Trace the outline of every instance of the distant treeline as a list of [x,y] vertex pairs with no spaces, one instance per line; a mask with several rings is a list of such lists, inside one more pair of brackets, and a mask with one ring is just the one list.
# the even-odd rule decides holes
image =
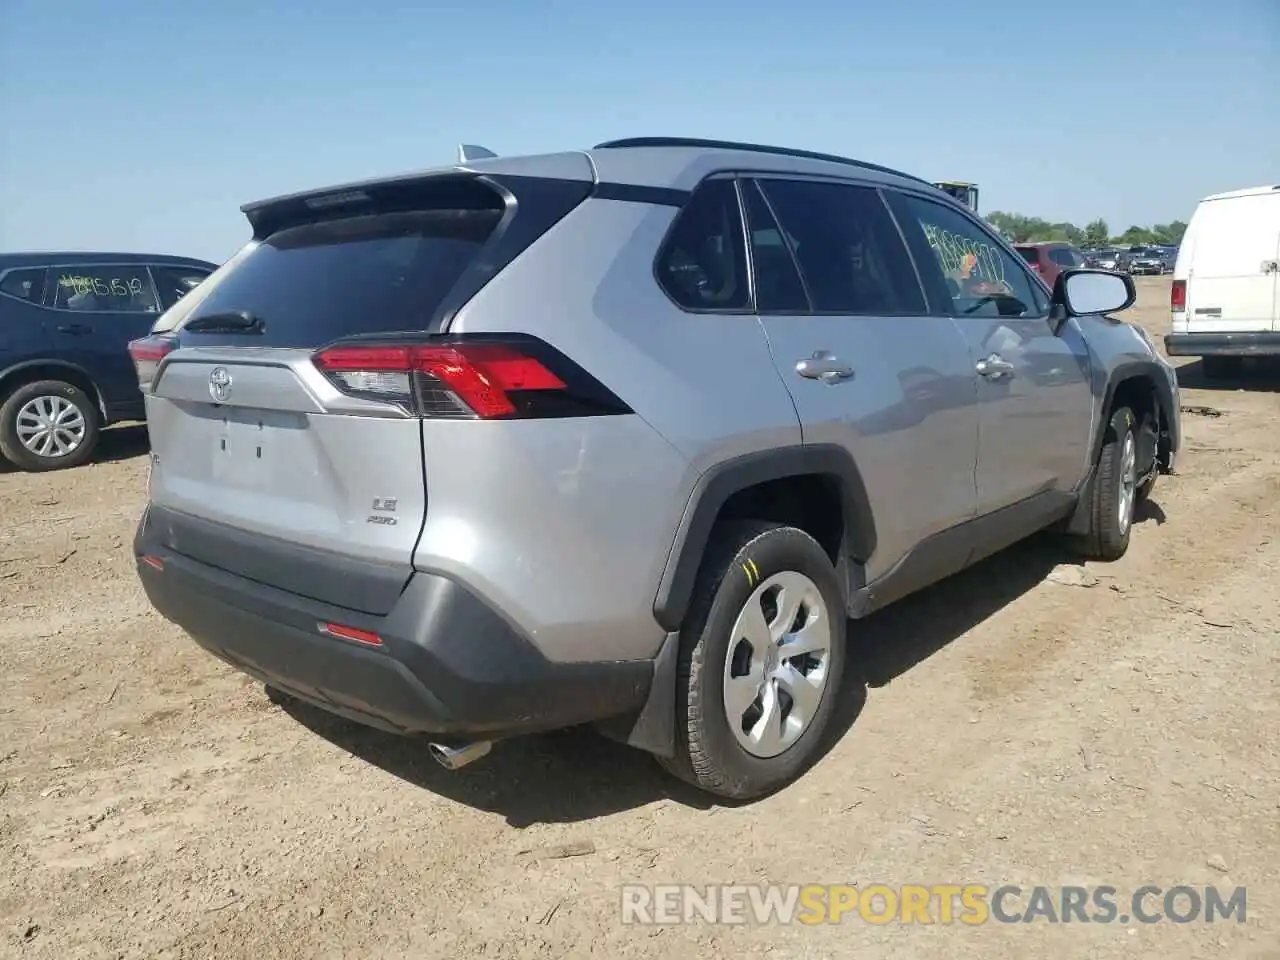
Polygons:
[[1043,219],[998,211],[985,216],[986,220],[1012,242],[1066,241],[1078,246],[1093,248],[1115,245],[1159,244],[1176,246],[1180,243],[1187,226],[1182,220],[1145,227],[1133,225],[1117,236],[1112,236],[1106,221],[1100,218],[1089,223],[1083,228],[1071,223],[1063,222],[1052,223]]

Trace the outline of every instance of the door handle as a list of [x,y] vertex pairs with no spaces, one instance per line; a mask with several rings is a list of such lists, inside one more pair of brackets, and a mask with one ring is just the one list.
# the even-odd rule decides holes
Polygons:
[[816,351],[812,357],[800,360],[795,365],[795,370],[799,375],[808,379],[820,380],[825,383],[831,384],[852,378],[854,374],[853,367],[826,351]]
[[1011,376],[1015,369],[1013,365],[993,352],[989,357],[978,361],[975,367],[977,373],[981,376],[991,379],[998,379],[1005,376]]
[[91,332],[91,328],[86,325],[76,323],[59,325],[56,328],[58,332],[76,335],[83,335]]

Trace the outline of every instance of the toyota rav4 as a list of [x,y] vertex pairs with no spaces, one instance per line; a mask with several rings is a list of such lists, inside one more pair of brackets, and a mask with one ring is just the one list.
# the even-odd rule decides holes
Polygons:
[[1128,548],[1137,504],[1179,450],[1179,408],[1175,375],[1141,329],[1110,317],[1136,297],[1129,277],[1068,267],[1049,289],[981,219],[923,180],[873,164],[804,151],[713,141],[645,137],[555,155],[468,160],[422,173],[319,189],[246,205],[253,240],[131,346],[153,439],[148,505],[134,544],[140,578],[154,607],[212,653],[281,692],[380,729],[425,736],[435,757],[452,769],[479,757],[499,738],[586,723],[657,756],[676,775],[722,797],[756,798],[796,778],[819,754],[858,619],[1035,532],[1053,527],[1095,559],[1116,559]]

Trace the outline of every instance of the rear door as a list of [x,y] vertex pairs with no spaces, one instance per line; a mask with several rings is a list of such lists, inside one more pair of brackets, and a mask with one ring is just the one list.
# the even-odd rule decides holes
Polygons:
[[1280,330],[1277,320],[1277,273],[1271,266],[1280,254],[1280,192],[1204,201],[1198,206],[1188,231],[1191,248],[1187,276],[1187,321],[1189,333],[1230,333]]
[[113,419],[143,416],[143,405],[134,368],[128,352],[128,342],[146,335],[161,312],[157,295],[145,263],[116,264],[95,263],[91,264],[55,265],[52,269],[51,312],[46,322],[55,352],[82,366],[94,379]]
[[868,579],[875,580],[921,541],[973,517],[976,506],[974,471],[978,431],[975,384],[966,344],[950,317],[932,316],[906,248],[876,187],[826,181],[763,176],[740,183],[749,226],[758,309],[778,368],[799,412],[805,443],[836,444],[850,449],[860,469],[877,523],[875,553],[867,563]]
[[[150,484],[150,499],[168,548],[213,566],[306,596],[371,613],[387,613],[407,580],[426,505],[421,422],[407,404],[376,399],[389,391],[410,396],[410,373],[370,374],[343,393],[312,360],[317,349],[341,338],[398,331],[424,331],[452,288],[468,271],[493,272],[491,257],[481,257],[507,212],[504,196],[472,177],[433,178],[428,188],[397,181],[352,212],[266,211],[261,217],[274,221],[261,242],[243,251],[233,269],[221,270],[191,298],[190,315],[169,314],[180,345],[157,370],[147,398],[149,427],[155,457]],[[529,242],[541,232],[518,215],[504,235]],[[555,217],[567,210],[531,203],[529,217]],[[325,558],[341,554],[347,574],[338,578]]]

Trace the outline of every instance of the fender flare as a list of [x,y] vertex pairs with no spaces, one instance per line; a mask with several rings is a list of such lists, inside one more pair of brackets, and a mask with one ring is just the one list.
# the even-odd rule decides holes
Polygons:
[[99,413],[105,425],[107,418],[105,400],[95,379],[85,368],[65,360],[50,358],[36,358],[18,362],[0,371],[0,383],[4,382],[12,375],[34,367],[59,368],[73,372],[90,384],[93,394],[92,399],[96,401]]
[[821,476],[835,480],[840,490],[844,515],[843,554],[864,563],[877,546],[874,519],[862,475],[848,449],[834,444],[812,444],[766,450],[725,461],[707,470],[696,482],[676,531],[653,605],[654,616],[665,631],[679,631],[688,609],[699,570],[713,527],[724,504],[736,493],[759,484],[788,477]]
[[1096,463],[1103,444],[1116,393],[1121,384],[1127,381],[1140,378],[1150,381],[1156,396],[1156,401],[1161,423],[1172,423],[1177,414],[1172,390],[1163,367],[1156,360],[1132,360],[1119,364],[1109,372],[1091,446],[1089,463],[1091,467]]

